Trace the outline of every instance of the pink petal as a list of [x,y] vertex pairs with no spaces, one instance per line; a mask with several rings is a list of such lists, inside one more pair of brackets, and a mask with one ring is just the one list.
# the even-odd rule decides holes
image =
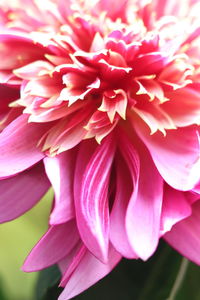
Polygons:
[[38,123],[57,120],[69,115],[72,113],[73,113],[86,104],[82,102],[76,102],[73,106],[67,107],[66,103],[61,103],[63,104],[59,105],[56,107],[49,108],[47,109],[43,107],[37,108],[29,118],[29,121],[34,122],[38,122]]
[[161,234],[163,234],[171,230],[172,226],[178,222],[186,218],[191,215],[192,211],[191,209],[191,205],[188,203],[186,193],[176,190],[167,185],[165,185],[163,200],[162,212],[161,221]]
[[51,214],[50,219],[50,224],[53,225],[62,223],[66,222],[74,217],[75,217],[74,204],[73,186],[75,157],[76,152],[73,148],[73,150],[64,152],[56,157],[46,157],[44,160],[45,167],[47,175],[53,187],[55,194],[55,206]]
[[200,201],[199,201],[194,204],[193,205],[193,211],[191,216],[173,226],[172,230],[166,234],[165,235],[164,237],[167,242],[184,256],[196,263],[200,265]]
[[191,205],[197,201],[200,200],[200,192],[194,188],[194,189],[185,193],[186,198],[187,200]]
[[173,121],[175,125],[180,127],[187,126],[194,124],[199,124],[200,120],[200,85],[194,85],[194,84],[188,86],[184,88],[178,89],[170,93],[166,93],[166,97],[172,100],[165,102],[162,106],[163,110],[169,115]]
[[138,134],[143,141],[146,145],[150,152],[152,156],[153,160],[161,175],[167,183],[176,189],[185,191],[193,188],[200,178],[200,174],[199,170],[200,166],[200,159],[199,148],[200,150],[198,128],[193,127],[183,128],[179,128],[175,130],[168,130],[165,136],[158,132],[152,135],[150,133],[147,127],[139,119],[135,124],[135,128]]
[[97,147],[93,154],[90,144],[85,143],[81,145],[78,157],[75,179],[75,202],[77,218],[77,223],[81,237],[87,248],[102,261],[107,262],[109,233],[109,219],[108,196],[108,188],[110,172],[115,150],[115,146],[111,136],[109,139],[105,139],[102,144]]
[[192,32],[191,32],[189,36],[184,42],[182,45],[191,44],[195,39],[199,37],[200,33],[200,27],[195,28]]
[[19,97],[19,90],[16,88],[11,86],[0,84],[0,94],[1,110],[2,113],[2,110],[8,109],[8,104],[13,101],[18,99]]
[[[33,42],[30,38],[22,34],[19,35],[13,31],[13,33],[2,33],[0,37],[0,42],[1,50],[0,54],[1,64],[1,69],[6,70],[11,69],[18,68],[33,61],[43,58],[44,54],[49,52],[50,51],[46,48],[42,47],[42,45],[38,43],[37,44]],[[8,55],[8,53],[12,53],[12,55]]]
[[66,5],[65,1],[61,0],[59,0],[57,1],[58,5],[58,9],[61,15],[65,19],[70,15],[72,15],[73,11],[71,5],[72,1],[70,0],[68,0],[68,2]]
[[69,115],[67,119],[64,118],[59,121],[51,130],[47,137],[43,147],[43,151],[48,150],[46,149],[50,148],[50,153],[56,153],[58,154],[64,151],[66,151],[75,147],[83,139],[87,132],[87,131],[84,127],[86,126],[93,108],[92,105],[90,106],[87,105],[83,110],[80,110],[70,117]]
[[80,241],[77,244],[67,256],[59,262],[59,266],[63,275],[60,284],[60,286],[65,287],[71,276],[76,269],[83,258],[88,251],[84,244]]
[[47,232],[40,240],[37,245],[33,248],[29,255],[26,259],[23,266],[23,271],[28,272],[37,271],[47,267],[55,263],[56,263],[70,253],[73,248],[79,240],[79,236],[76,225],[75,221],[72,220],[68,222],[60,225],[51,226]]
[[181,6],[179,2],[176,2],[172,0],[166,0],[158,1],[160,0],[155,0],[153,4],[154,4],[154,8],[157,14],[158,19],[159,18],[165,16],[163,15],[179,16],[183,15],[184,12],[188,13],[189,5],[191,5],[189,0],[183,2]]
[[0,181],[0,195],[1,193],[0,202],[0,223],[6,222],[18,217],[34,206],[41,198],[46,192],[50,186],[50,184],[46,177],[43,169],[41,165],[37,165],[26,171],[11,178],[5,179]]
[[44,155],[37,147],[37,143],[48,127],[47,124],[43,125],[39,124],[27,123],[28,115],[22,115],[7,126],[0,135],[0,177],[3,178],[16,174],[28,168],[36,163],[42,159]]
[[133,76],[142,76],[147,75],[156,74],[162,70],[165,65],[169,62],[169,57],[165,54],[163,54],[159,52],[151,52],[153,53],[148,53],[140,56],[134,60],[132,67],[133,67],[133,71],[132,72]]
[[[121,258],[121,256],[116,252],[112,246],[110,246],[108,257],[108,262],[109,263],[105,264],[101,262],[88,251],[85,252],[81,258],[76,268],[69,279],[64,290],[58,299],[59,300],[67,300],[72,298],[87,289],[94,284],[104,277],[117,265]],[[76,257],[73,259],[76,260]]]
[[200,182],[194,187],[193,191],[199,194],[200,194]]
[[14,74],[21,78],[28,80],[34,79],[40,76],[41,72],[46,72],[46,75],[50,73],[51,70],[53,70],[53,65],[43,60],[38,60],[31,63],[21,67],[22,68],[16,69],[14,70]]
[[[128,5],[128,0],[115,1],[113,0],[105,1],[107,0],[101,0],[97,2],[97,7],[102,11],[106,11],[107,15],[112,19],[114,20],[118,18],[122,19],[120,20],[125,20],[126,18],[126,14],[125,16],[126,9]],[[112,8],[112,9],[109,8],[113,7]]]
[[[126,229],[129,241],[136,254],[144,260],[148,259],[156,249],[159,240],[160,220],[162,202],[163,192],[163,181],[155,167],[149,153],[136,137],[132,142],[122,134],[120,144],[120,150],[129,168],[134,186],[134,190],[128,204],[126,216]],[[140,170],[138,167],[137,158],[134,145],[136,145],[140,158]]]
[[110,240],[112,244],[115,248],[123,257],[129,258],[138,258],[130,244],[127,235],[125,224],[125,222],[127,207],[133,191],[133,181],[130,174],[129,170],[123,158],[120,155],[116,157],[116,165],[117,163],[116,169],[117,177],[116,182],[117,180],[116,187],[116,193],[110,217]]
[[41,76],[32,80],[28,81],[26,85],[25,86],[23,91],[25,95],[28,94],[35,96],[47,98],[51,98],[54,95],[59,94],[60,90],[62,87],[60,81],[55,78],[49,77],[51,76],[45,75],[47,76]]
[[145,97],[144,99],[140,99],[139,103],[134,107],[134,110],[140,117],[149,127],[151,131],[151,135],[158,131],[158,130],[165,134],[167,128],[168,129],[174,129],[176,128],[172,120],[161,107],[160,105],[153,102],[146,101]]

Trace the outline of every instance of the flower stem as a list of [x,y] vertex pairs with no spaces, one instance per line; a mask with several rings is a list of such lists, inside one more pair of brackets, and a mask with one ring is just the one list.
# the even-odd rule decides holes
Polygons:
[[175,300],[176,295],[182,283],[186,273],[189,263],[189,261],[185,258],[183,258],[180,265],[179,271],[178,273],[175,281],[170,294],[168,298],[165,300]]

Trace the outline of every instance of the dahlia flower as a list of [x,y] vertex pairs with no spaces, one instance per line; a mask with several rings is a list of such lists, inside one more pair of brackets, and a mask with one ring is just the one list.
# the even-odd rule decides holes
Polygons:
[[0,11],[0,129],[0,222],[6,222],[19,216],[34,206],[52,185],[55,197],[49,220],[49,229],[30,253],[23,266],[24,271],[36,271],[58,263],[63,274],[61,285],[65,288],[59,299],[64,300],[74,297],[109,273],[122,258],[147,260],[155,252],[160,238],[164,238],[169,244],[195,263],[200,264],[200,176],[200,39],[199,14],[200,4],[198,0],[188,0],[177,2],[169,0],[119,0],[80,1],[48,0],[43,1],[31,0],[2,0]]

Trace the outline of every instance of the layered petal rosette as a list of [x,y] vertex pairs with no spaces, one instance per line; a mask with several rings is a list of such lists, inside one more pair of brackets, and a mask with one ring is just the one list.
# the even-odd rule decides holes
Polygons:
[[159,240],[162,237],[182,254],[200,265],[200,137],[200,34],[199,1],[187,0],[180,3],[169,0],[158,1],[122,0],[77,1],[47,0],[40,2],[36,0],[11,0],[2,2],[0,13],[0,154],[0,222],[6,222],[21,215],[37,203],[52,185],[55,197],[49,220],[49,229],[30,253],[23,266],[24,271],[37,271],[58,262],[63,275],[61,285],[65,288],[59,299],[63,300],[70,299],[96,282],[110,272],[122,257],[147,260],[156,250]]

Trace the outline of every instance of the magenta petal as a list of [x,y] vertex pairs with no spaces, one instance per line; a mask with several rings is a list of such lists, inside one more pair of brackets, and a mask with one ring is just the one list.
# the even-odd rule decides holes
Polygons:
[[51,214],[50,219],[50,224],[58,224],[66,222],[74,217],[75,217],[74,204],[73,186],[74,178],[74,168],[76,151],[74,149],[62,153],[54,157],[46,157],[44,160],[45,167],[47,175],[53,187],[55,194],[55,206]]
[[116,165],[117,163],[116,169],[117,177],[116,182],[117,180],[116,187],[116,193],[110,217],[110,238],[111,242],[115,248],[123,257],[129,258],[138,258],[138,257],[131,246],[128,239],[126,229],[125,223],[127,207],[133,191],[133,184],[130,172],[129,171],[123,158],[119,155],[120,156],[116,156]]
[[[102,11],[106,11],[107,15],[112,19],[116,19],[119,18],[122,20],[126,18],[125,13],[123,12],[125,12],[128,5],[128,0],[123,0],[117,1],[111,0],[107,1],[105,0],[101,0],[97,2],[97,6],[99,6],[99,7]],[[112,9],[109,8],[112,7]]]
[[29,255],[26,259],[23,266],[23,271],[29,272],[36,271],[40,270],[49,266],[57,262],[65,257],[73,248],[79,240],[79,236],[76,225],[75,221],[72,220],[68,222],[60,225],[51,226],[45,235],[41,239],[38,243],[32,250]]
[[68,281],[64,290],[58,299],[59,300],[66,300],[70,299],[74,297],[94,284],[107,275],[116,265],[121,259],[121,255],[110,245],[108,256],[108,262],[109,263],[105,264],[101,262],[88,251],[87,251],[80,257],[74,258],[74,262],[77,258],[79,262],[77,265],[77,267],[71,275]]
[[179,128],[175,130],[168,130],[166,136],[158,132],[152,135],[150,133],[145,125],[138,121],[135,125],[137,132],[149,150],[151,154],[155,164],[159,171],[162,176],[167,183],[176,189],[185,191],[190,190],[197,184],[200,178],[200,171],[199,173],[200,165],[199,142],[199,135],[198,131],[195,127]]
[[161,71],[165,65],[169,62],[169,56],[166,55],[166,53],[156,52],[151,52],[153,53],[149,53],[141,55],[133,61],[133,76],[149,75],[154,74],[155,74]]
[[128,205],[126,217],[126,229],[129,240],[130,243],[137,255],[144,260],[148,259],[155,251],[159,241],[160,219],[162,202],[163,192],[163,181],[154,165],[149,153],[144,147],[145,146],[139,144],[140,141],[134,140],[134,144],[136,144],[138,152],[140,155],[140,169],[138,169],[136,152],[132,143],[127,139],[123,139],[120,144],[122,154],[129,168],[135,185],[134,190]]
[[186,192],[185,196],[187,200],[190,204],[191,205],[197,201],[200,200],[200,195],[199,191],[198,191],[194,189],[195,190],[193,190]]
[[200,196],[200,182],[194,187],[193,191],[199,194]]
[[186,194],[180,191],[173,189],[169,186],[165,185],[164,191],[163,202],[162,210],[161,223],[161,234],[168,232],[166,231],[170,231],[173,225],[191,215],[192,211],[191,206],[188,202]]
[[[38,42],[36,43],[26,34],[20,33],[20,36],[17,32],[13,31],[8,31],[10,32],[1,32],[0,38],[1,46],[1,51],[0,55],[1,59],[1,69],[6,70],[18,68],[31,62],[35,60],[42,59],[44,54],[45,53],[49,53],[49,49],[45,48],[40,44]],[[8,53],[12,53],[12,55],[8,55]]]
[[7,126],[0,135],[0,177],[3,178],[11,176],[16,174],[30,167],[42,159],[44,155],[37,147],[38,141],[44,133],[47,128],[46,123],[44,126],[40,124],[27,123],[28,115],[22,115]]
[[188,126],[192,124],[197,124],[199,123],[200,113],[200,86],[194,84],[193,86],[192,84],[185,87],[185,88],[174,90],[170,93],[167,93],[166,97],[173,100],[167,101],[161,106],[164,110],[170,117],[173,120],[174,124],[178,127],[183,127]]
[[47,178],[41,165],[37,165],[26,171],[11,178],[5,179],[0,181],[0,223],[6,222],[18,217],[34,206],[41,198],[46,192],[50,186],[50,184]]
[[86,143],[81,145],[78,157],[75,179],[75,202],[77,218],[77,223],[82,240],[88,249],[97,257],[106,263],[107,258],[109,235],[109,220],[108,195],[109,174],[110,176],[111,166],[115,151],[115,146],[112,140],[112,136],[103,141],[101,145],[98,146],[93,154],[88,157],[88,151],[90,151],[90,146]]
[[199,201],[194,204],[193,205],[193,212],[191,216],[173,226],[172,230],[166,234],[164,236],[165,240],[174,248],[178,251],[184,256],[196,263],[200,265],[200,201]]
[[19,90],[17,88],[7,85],[0,84],[0,98],[1,108],[1,112],[9,109],[8,107],[9,103],[13,101],[18,99],[19,97]]
[[79,242],[77,244],[67,256],[59,262],[59,267],[63,275],[60,284],[60,286],[65,287],[71,276],[78,266],[87,252],[88,251],[84,244],[79,239]]

